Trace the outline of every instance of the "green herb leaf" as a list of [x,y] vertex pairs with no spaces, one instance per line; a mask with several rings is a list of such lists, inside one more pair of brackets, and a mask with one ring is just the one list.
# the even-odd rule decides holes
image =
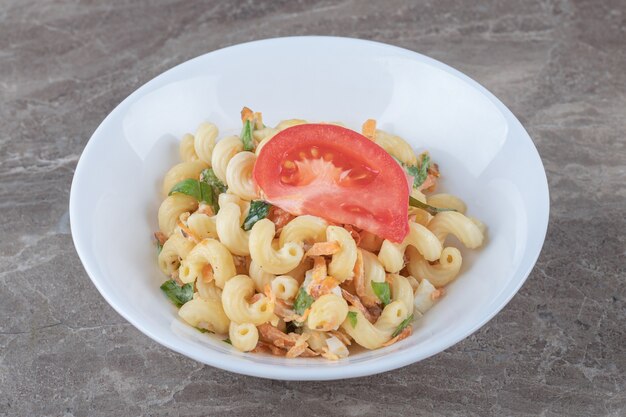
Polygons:
[[422,209],[426,211],[433,216],[440,212],[452,211],[456,211],[455,209],[449,208],[439,208],[423,203],[420,201],[410,196],[409,197],[409,206],[418,208]]
[[212,186],[215,194],[218,195],[222,193],[226,192],[227,188],[225,184],[218,178],[212,168],[206,168],[201,172],[200,177],[200,181],[204,182]]
[[191,283],[186,284],[181,287],[173,280],[168,280],[161,285],[160,288],[174,305],[175,305],[179,308],[184,304],[192,299],[193,295],[193,287]]
[[304,288],[300,288],[297,296],[294,302],[294,310],[298,315],[302,315],[306,309],[310,307],[313,303],[315,301],[314,298],[307,293]]
[[401,322],[392,334],[392,338],[396,337],[398,335],[412,322],[414,316],[412,313],[411,315]]
[[261,200],[256,200],[251,202],[249,211],[247,216],[242,225],[243,230],[247,231],[251,230],[254,224],[260,220],[267,217],[269,213],[271,206],[270,204]]
[[353,328],[355,328],[356,327],[358,318],[357,317],[357,313],[352,311],[349,311],[347,317],[348,319]]
[[243,151],[254,151],[254,142],[252,133],[254,129],[254,123],[247,119],[244,123],[242,131],[240,136],[243,143]]
[[222,341],[228,344],[232,345],[232,340],[231,342],[230,338],[227,338]]
[[416,168],[416,173],[414,181],[414,187],[417,188],[422,185],[427,178],[428,174],[428,170],[430,167],[430,158],[428,154],[424,153],[418,168]]
[[157,254],[160,254],[162,250],[163,246],[158,239],[156,242],[157,252]]
[[374,293],[385,306],[391,303],[391,299],[390,285],[386,282],[379,282],[371,281],[371,285]]
[[200,202],[204,202],[213,206],[217,199],[215,198],[212,187],[208,184],[191,178],[190,179],[186,179],[174,185],[169,194],[180,193],[188,195],[194,198]]
[[196,327],[196,329],[202,333],[209,333],[214,334],[214,332],[207,329]]

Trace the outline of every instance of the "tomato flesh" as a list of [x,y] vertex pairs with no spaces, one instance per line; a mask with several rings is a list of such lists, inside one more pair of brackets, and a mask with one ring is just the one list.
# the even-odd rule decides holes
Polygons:
[[395,242],[401,242],[408,233],[408,207],[409,185],[404,171],[386,151],[362,135],[349,129],[329,124],[304,124],[285,129],[274,136],[261,150],[254,167],[253,176],[267,201],[294,215],[310,214],[324,218],[338,224],[350,224]]

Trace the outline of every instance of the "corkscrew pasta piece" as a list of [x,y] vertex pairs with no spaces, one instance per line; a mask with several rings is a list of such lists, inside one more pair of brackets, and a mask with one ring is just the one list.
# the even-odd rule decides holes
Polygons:
[[194,136],[188,133],[183,136],[179,145],[179,155],[182,162],[188,162],[195,161],[199,159],[195,151],[194,144]]
[[[363,294],[358,294],[361,298],[362,302],[367,306],[370,307],[378,303],[378,298],[373,290],[372,283],[373,282],[381,283],[386,281],[386,273],[384,268],[375,254],[365,250],[361,250],[363,261]],[[357,293],[360,291],[357,288]]]
[[194,246],[194,244],[179,233],[175,233],[170,236],[164,244],[158,256],[158,264],[163,273],[169,276],[179,268],[181,259],[187,256]]
[[411,146],[405,140],[400,137],[381,130],[376,130],[374,141],[391,155],[406,165],[417,166],[417,157]]
[[217,240],[208,238],[203,240],[197,244],[182,262],[179,271],[179,277],[181,281],[185,283],[192,282],[199,276],[204,275],[206,269],[209,265],[212,270],[216,285],[220,288],[224,288],[225,282],[237,274],[233,258],[231,254],[225,246]]
[[382,347],[383,344],[390,340],[393,333],[398,327],[409,315],[407,308],[403,301],[394,301],[385,307],[377,321],[373,324],[369,322],[360,310],[354,307],[350,307],[349,311],[357,316],[354,325],[354,327],[350,319],[345,320],[341,326],[344,331],[355,340],[356,343],[365,348],[370,349],[376,349]]
[[254,224],[250,234],[249,243],[250,255],[253,261],[266,272],[274,274],[285,274],[294,269],[299,265],[304,253],[302,248],[298,243],[288,242],[276,249],[274,247],[273,243],[275,232],[275,227],[274,223],[267,219],[263,219]]
[[215,281],[211,280],[207,281],[200,275],[196,280],[195,284],[198,295],[202,298],[206,300],[218,300],[221,304],[222,289],[216,286]]
[[277,124],[275,128],[277,131],[281,131],[294,126],[309,123],[305,120],[299,119],[287,119],[281,121]]
[[335,241],[339,243],[340,249],[338,253],[332,255],[332,259],[328,266],[329,275],[332,276],[340,282],[352,278],[357,256],[357,249],[356,244],[350,233],[344,228],[337,226],[329,226],[326,230],[326,235],[327,241]]
[[229,328],[229,338],[233,346],[237,349],[243,352],[247,352],[253,350],[257,345],[259,338],[258,330],[254,324],[250,323],[236,324],[238,323],[231,322]]
[[301,244],[306,242],[308,243],[323,242],[326,238],[326,230],[329,224],[323,219],[315,216],[307,215],[301,215],[292,220],[284,226],[279,237],[279,245],[283,247],[285,243],[289,242]]
[[431,282],[437,288],[445,286],[452,281],[458,276],[462,263],[462,256],[459,250],[453,247],[447,247],[443,249],[438,263],[432,264],[424,259],[414,248],[407,248],[407,252],[409,260],[407,267],[409,273],[413,276],[421,279],[424,278]]
[[[428,225],[428,229],[436,236],[439,241],[443,244],[448,234],[452,234],[468,248],[473,249],[482,245],[484,236],[479,225],[461,213],[450,211],[437,213]],[[435,260],[427,258],[429,261]]]
[[440,194],[435,194],[428,197],[426,202],[430,205],[439,208],[447,208],[455,210],[462,214],[466,214],[467,207],[465,203],[459,198],[451,194],[439,193]]
[[234,203],[225,203],[216,216],[216,228],[219,239],[234,255],[245,256],[250,255],[249,246],[249,236],[250,232],[244,231],[241,226],[243,222],[244,218],[238,205]]
[[158,213],[158,222],[160,231],[166,236],[169,237],[173,232],[180,217],[180,215],[186,212],[192,212],[196,210],[198,206],[198,202],[195,198],[182,194],[177,193],[167,197],[161,204]]
[[201,240],[207,238],[214,238],[214,239],[218,237],[216,225],[216,220],[215,216],[210,216],[206,214],[198,212],[196,212],[187,217],[187,225],[195,237]]
[[186,322],[192,326],[197,328],[201,328],[223,334],[228,332],[230,322],[223,309],[221,302],[213,299],[207,300],[202,298],[195,294],[193,299],[184,304],[178,311],[179,316]]
[[296,296],[298,292],[300,284],[297,280],[290,276],[286,275],[282,275],[276,277],[272,280],[270,284],[272,292],[278,299],[287,300],[293,300]]
[[251,323],[255,325],[259,325],[270,321],[273,315],[274,306],[274,302],[261,293],[254,301],[250,298],[255,294],[254,284],[251,278],[245,275],[238,275],[227,281],[224,286],[222,294],[222,304],[225,312],[231,321],[238,323]]
[[164,196],[169,194],[169,193],[174,186],[181,181],[189,178],[198,179],[202,170],[208,167],[208,165],[202,161],[196,161],[183,162],[173,166],[166,174],[163,181],[162,191]]
[[262,269],[259,264],[252,259],[250,263],[249,272],[249,276],[253,281],[257,292],[263,292],[267,284],[269,286],[276,276],[276,275],[267,272]]
[[408,279],[403,276],[396,274],[389,274],[387,277],[387,281],[389,282],[391,291],[391,299],[394,301],[402,301],[406,307],[409,315],[413,312],[414,298],[414,294],[413,289]]
[[348,305],[345,299],[333,293],[323,295],[315,300],[311,306],[307,321],[307,326],[311,329],[321,331],[328,331],[338,329],[345,319],[348,313]]
[[218,128],[214,124],[205,122],[200,124],[194,136],[194,146],[195,152],[199,159],[205,163],[210,165],[212,161],[212,153],[215,146],[218,133]]
[[409,222],[409,233],[402,243],[393,243],[387,240],[384,241],[378,254],[378,258],[386,270],[391,273],[398,273],[404,266],[404,254],[407,246],[412,246],[418,250],[426,260],[433,261],[439,258],[442,250],[442,244],[432,232],[421,224]]
[[237,136],[229,136],[218,141],[213,150],[211,158],[211,162],[212,168],[216,176],[224,183],[226,183],[226,172],[228,164],[235,155],[243,150],[243,145],[241,139]]
[[258,198],[257,190],[252,177],[252,172],[256,158],[254,153],[245,151],[236,154],[229,162],[226,171],[226,181],[228,186],[229,192],[234,194],[244,200],[248,200],[249,201]]

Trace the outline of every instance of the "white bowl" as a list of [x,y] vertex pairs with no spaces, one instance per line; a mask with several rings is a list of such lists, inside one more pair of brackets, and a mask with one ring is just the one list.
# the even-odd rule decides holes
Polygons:
[[[148,336],[167,347],[203,363],[234,372],[261,377],[292,380],[325,380],[369,375],[401,367],[439,353],[476,331],[506,305],[527,278],[540,252],[548,223],[549,202],[547,181],[540,157],[530,138],[518,120],[496,97],[470,78],[440,62],[408,50],[369,41],[328,37],[291,37],[252,42],[227,48],[197,57],[158,76],[130,95],[108,115],[89,140],[76,169],[70,197],[71,228],[75,246],[86,270],[101,294],[117,312]],[[157,228],[156,218],[163,175],[178,159],[177,144],[180,137],[203,121],[211,121],[227,132],[239,131],[239,111],[243,105],[262,112],[267,125],[285,118],[300,118],[318,121],[341,121],[356,129],[366,118],[374,118],[382,128],[406,138],[417,149],[428,149],[444,175],[440,189],[460,196],[468,204],[469,214],[482,220],[488,226],[488,241],[480,251],[465,251],[462,275],[448,287],[447,295],[415,325],[412,337],[384,349],[359,353],[337,362],[314,359],[287,359],[237,352],[217,337],[201,333],[179,321],[176,310],[163,295],[158,286],[166,279],[158,269],[152,235]]]

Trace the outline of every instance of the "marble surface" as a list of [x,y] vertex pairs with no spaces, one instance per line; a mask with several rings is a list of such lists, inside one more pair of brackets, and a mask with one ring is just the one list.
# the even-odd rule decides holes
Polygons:
[[[486,1],[477,6],[464,1],[265,1],[229,2],[149,1],[7,0],[0,3],[0,255],[0,415],[30,416],[171,415],[335,415],[340,416],[417,415],[626,416],[626,261],[626,1]],[[302,383],[270,381],[231,374],[202,365],[157,345],[122,319],[102,299],[86,275],[72,245],[68,217],[68,195],[73,172],[82,149],[98,124],[125,96],[160,72],[202,53],[249,40],[299,34],[327,34],[372,39],[419,51],[460,69],[493,91],[520,119],[534,139],[546,168],[551,191],[551,219],[545,246],[534,271],[520,292],[501,313],[474,335],[437,356],[394,372],[348,381]]]

